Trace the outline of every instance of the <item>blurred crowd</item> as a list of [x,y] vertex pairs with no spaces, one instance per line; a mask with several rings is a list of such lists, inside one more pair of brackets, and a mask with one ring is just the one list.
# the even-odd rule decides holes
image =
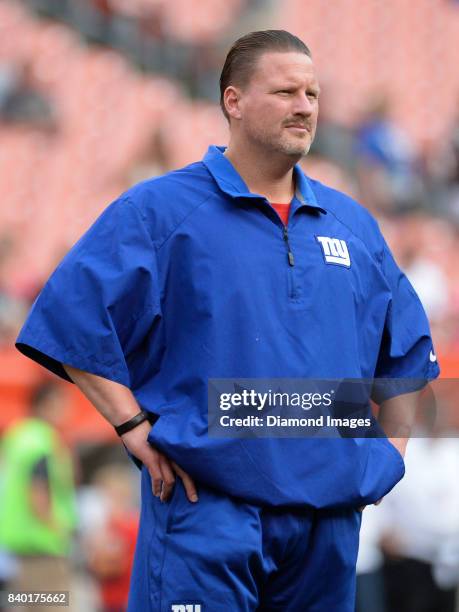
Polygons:
[[[209,143],[226,144],[226,124],[218,107],[218,75],[227,45],[237,32],[264,26],[259,15],[287,3],[256,0],[173,0],[29,0],[22,2],[4,1],[0,3],[0,345],[0,367],[9,359],[13,340],[42,283],[75,240],[112,199],[131,184],[201,158]],[[43,583],[43,572],[60,576],[55,585],[66,585],[77,594],[78,609],[120,612],[124,609],[137,524],[137,475],[115,440],[85,439],[83,423],[81,438],[68,438],[65,416],[70,404],[61,384],[48,378],[31,383],[25,370],[16,383],[22,391],[15,405],[10,382],[0,379],[3,406],[0,479],[0,583],[23,585],[24,573]],[[459,369],[459,127],[459,106],[449,116],[440,137],[421,140],[399,116],[389,89],[372,86],[356,111],[343,118],[335,110],[341,103],[325,81],[316,141],[303,165],[307,174],[355,197],[375,214],[397,259],[423,301],[430,320],[439,361],[447,378],[454,378]],[[459,449],[457,437],[459,426],[453,392],[436,409],[443,412],[426,433],[426,423],[419,423],[420,437],[409,444],[406,478],[379,506],[365,509],[359,565],[358,612],[455,612],[459,574]],[[16,514],[25,494],[33,500],[27,517]],[[47,569],[35,559],[51,555],[56,563]],[[20,356],[14,363],[15,374],[23,368]],[[21,522],[30,531],[14,529]],[[22,474],[14,483],[9,474]],[[68,462],[68,470],[55,468]]]
[[214,99],[213,79],[218,73],[221,61],[216,43],[220,37],[225,36],[238,19],[243,19],[260,4],[259,0],[177,0],[170,2],[163,0],[58,0],[28,0],[27,4],[42,15],[49,16],[76,27],[86,40],[107,46],[123,53],[142,70],[163,74],[177,79],[185,86],[189,95]]

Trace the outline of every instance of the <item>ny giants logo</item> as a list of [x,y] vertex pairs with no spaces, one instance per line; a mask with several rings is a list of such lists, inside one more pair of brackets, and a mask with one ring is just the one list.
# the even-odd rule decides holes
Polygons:
[[350,257],[347,245],[344,240],[322,236],[316,236],[317,241],[320,243],[326,263],[341,265],[349,268],[351,264]]

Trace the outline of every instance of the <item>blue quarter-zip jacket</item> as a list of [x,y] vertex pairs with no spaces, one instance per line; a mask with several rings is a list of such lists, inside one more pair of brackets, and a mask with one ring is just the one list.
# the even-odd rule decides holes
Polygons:
[[149,436],[152,443],[183,467],[197,481],[250,502],[271,505],[310,505],[318,508],[372,503],[387,493],[404,474],[403,460],[397,450],[384,438],[302,439],[213,439],[207,435],[207,385],[210,378],[297,378],[336,379],[408,378],[428,380],[439,376],[427,320],[419,299],[404,274],[399,270],[372,216],[351,198],[305,176],[299,166],[295,167],[296,194],[292,201],[287,234],[279,217],[264,197],[251,193],[220,147],[211,147],[202,161],[134,186],[111,204],[64,258],[36,300],[17,341],[18,349],[67,380],[62,362],[130,387],[142,408],[160,415]]

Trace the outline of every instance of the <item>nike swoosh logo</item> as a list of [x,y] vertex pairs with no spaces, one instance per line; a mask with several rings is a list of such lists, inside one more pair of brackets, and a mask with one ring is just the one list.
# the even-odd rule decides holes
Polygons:
[[437,360],[437,358],[433,351],[431,349],[429,356],[430,361],[432,362],[436,362]]

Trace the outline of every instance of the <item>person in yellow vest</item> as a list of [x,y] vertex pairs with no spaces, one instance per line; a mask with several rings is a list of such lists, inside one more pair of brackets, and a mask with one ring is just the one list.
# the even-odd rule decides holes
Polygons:
[[[76,526],[76,510],[74,480],[71,456],[59,434],[58,427],[65,413],[65,400],[59,385],[51,381],[40,384],[34,391],[31,400],[30,416],[14,423],[7,429],[0,444],[0,548],[16,557],[18,571],[7,587],[7,592],[28,591],[69,591],[70,576],[69,557],[73,531]],[[19,602],[16,611],[33,609]],[[40,611],[48,610],[48,606],[40,606]]]

